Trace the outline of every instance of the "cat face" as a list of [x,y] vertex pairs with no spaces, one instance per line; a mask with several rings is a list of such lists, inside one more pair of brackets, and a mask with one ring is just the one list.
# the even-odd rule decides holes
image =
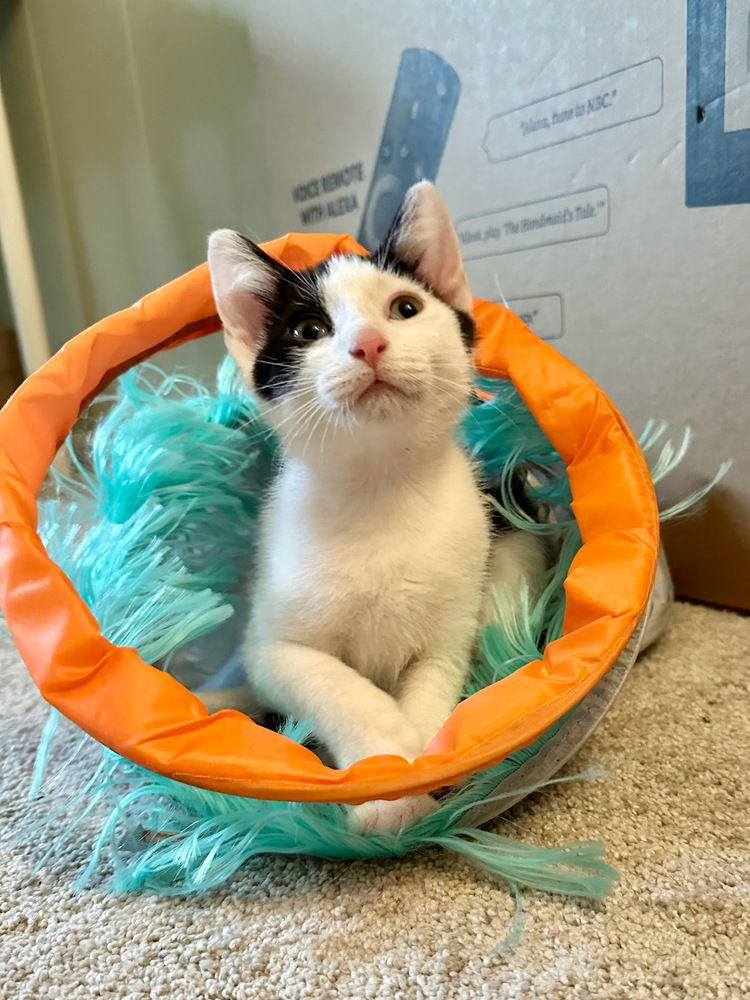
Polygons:
[[340,255],[307,272],[292,272],[237,234],[226,230],[211,235],[209,261],[216,302],[226,331],[227,345],[288,454],[319,453],[325,448],[348,448],[377,439],[382,442],[443,434],[452,428],[471,391],[471,297],[448,213],[432,185],[422,183],[411,190],[385,244],[370,258]]

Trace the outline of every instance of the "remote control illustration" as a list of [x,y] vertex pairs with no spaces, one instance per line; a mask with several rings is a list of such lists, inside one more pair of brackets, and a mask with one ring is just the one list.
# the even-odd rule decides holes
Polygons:
[[362,217],[358,241],[371,251],[382,241],[407,189],[420,179],[435,180],[460,95],[460,82],[456,71],[441,57],[427,48],[405,49],[402,55]]

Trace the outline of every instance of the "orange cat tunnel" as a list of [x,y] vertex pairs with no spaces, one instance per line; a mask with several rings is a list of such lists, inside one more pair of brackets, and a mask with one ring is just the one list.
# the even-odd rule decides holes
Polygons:
[[[528,329],[512,312],[498,305],[475,299],[474,312],[478,330],[475,359],[480,374],[511,381],[566,464],[582,543],[565,581],[566,607],[563,636],[547,645],[543,656],[462,702],[422,756],[411,763],[394,756],[371,757],[340,771],[325,766],[312,751],[232,710],[209,715],[201,700],[172,677],[143,661],[133,649],[108,642],[71,582],[47,554],[38,534],[36,498],[55,455],[84,407],[120,373],[157,352],[218,331],[220,327],[205,263],[80,334],[23,384],[0,413],[0,601],[12,635],[43,698],[106,747],[147,769],[194,786],[252,798],[347,803],[425,792],[453,784],[528,745],[578,703],[605,676],[623,650],[646,609],[656,570],[659,535],[657,508],[651,478],[636,441],[611,401],[595,383]],[[339,252],[364,252],[350,237],[293,234],[263,245],[266,251],[294,269],[309,267]]]

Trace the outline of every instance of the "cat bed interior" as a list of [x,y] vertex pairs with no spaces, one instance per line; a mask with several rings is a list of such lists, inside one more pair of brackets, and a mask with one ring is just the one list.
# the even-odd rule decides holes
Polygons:
[[[557,553],[540,598],[526,606],[520,620],[487,627],[466,696],[424,754],[412,763],[396,757],[371,757],[341,771],[325,766],[309,745],[304,720],[289,720],[278,733],[233,710],[210,714],[188,686],[215,683],[236,642],[241,567],[275,458],[273,441],[228,361],[221,367],[216,388],[142,365],[122,378],[119,400],[99,422],[75,477],[57,476],[56,496],[43,501],[39,532],[37,498],[52,461],[80,413],[114,378],[158,352],[219,328],[205,264],[80,334],[23,385],[0,414],[0,598],[10,629],[38,688],[54,709],[40,757],[39,777],[61,715],[102,745],[102,761],[75,803],[88,813],[91,797],[110,802],[89,872],[107,843],[114,848],[116,886],[182,892],[217,884],[252,854],[277,851],[345,857],[396,855],[431,842],[465,853],[518,884],[598,897],[615,877],[595,844],[556,849],[524,847],[474,828],[552,776],[603,715],[639,649],[658,563],[659,523],[652,478],[641,449],[610,400],[592,381],[501,306],[476,299],[476,362],[482,392],[460,429],[465,444],[495,483],[508,483],[518,466],[532,471],[533,495],[551,514],[541,525],[514,507],[509,489],[503,512],[518,528],[548,533]],[[440,789],[439,811],[398,834],[360,835],[349,829],[339,805]],[[349,237],[292,234],[263,247],[292,268],[310,267],[336,252],[363,252]],[[126,818],[143,835],[137,847],[121,831]],[[665,428],[648,427],[643,447],[657,446]],[[659,476],[672,464],[662,454]]]

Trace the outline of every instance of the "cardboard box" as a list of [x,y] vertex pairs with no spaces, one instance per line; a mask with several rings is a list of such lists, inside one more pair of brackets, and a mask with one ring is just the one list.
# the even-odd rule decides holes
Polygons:
[[695,444],[663,491],[667,504],[709,481],[724,458],[734,459],[734,467],[697,517],[664,531],[680,595],[750,609],[750,475],[746,439],[750,415],[750,282],[747,277],[750,227],[750,0],[692,0],[684,5],[655,5],[638,0],[622,8],[590,1],[561,6],[534,0],[524,3],[387,2],[286,0],[270,5],[254,0],[248,10],[268,174],[271,230],[349,231],[370,246],[378,240],[406,186],[423,176],[436,180],[454,215],[476,295],[507,302],[539,333],[593,376],[619,405],[637,433],[650,417],[667,419],[677,435],[687,423],[695,429]]
[[[200,261],[209,229],[233,224],[258,240],[296,229],[348,231],[371,245],[382,232],[406,187],[422,175],[437,181],[457,222],[474,290],[483,297],[508,301],[534,329],[591,374],[615,400],[637,432],[650,417],[667,419],[677,435],[687,422],[695,429],[695,445],[663,491],[667,503],[708,482],[725,457],[736,463],[700,514],[664,532],[681,595],[750,608],[750,464],[747,457],[750,285],[747,278],[750,232],[750,0],[689,0],[683,4],[462,0],[215,0],[211,3],[76,4],[39,0],[28,17],[15,4],[0,6],[0,71],[51,343],[56,348],[74,333]],[[222,351],[220,338],[212,338],[160,359],[209,371]]]

